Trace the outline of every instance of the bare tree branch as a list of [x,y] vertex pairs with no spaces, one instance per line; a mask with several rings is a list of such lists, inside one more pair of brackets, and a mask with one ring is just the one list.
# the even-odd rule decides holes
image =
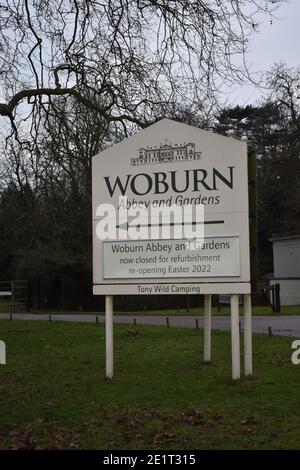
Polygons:
[[[19,0],[15,2],[0,0],[1,21],[0,34],[0,67],[7,103],[0,103],[0,115],[9,117],[14,130],[22,128],[22,120],[37,120],[30,128],[32,134],[42,132],[41,116],[51,112],[51,97],[72,96],[89,109],[99,112],[108,123],[120,122],[126,127],[129,122],[141,126],[161,115],[161,111],[174,108],[175,104],[184,102],[189,107],[196,101],[206,101],[210,97],[213,103],[222,82],[242,81],[251,78],[244,58],[249,38],[255,31],[258,17],[268,14],[271,19],[273,11],[285,0],[265,1],[261,0],[66,0],[58,2],[54,0]],[[241,56],[240,66],[236,61],[237,55]],[[25,106],[24,97],[29,101]]]

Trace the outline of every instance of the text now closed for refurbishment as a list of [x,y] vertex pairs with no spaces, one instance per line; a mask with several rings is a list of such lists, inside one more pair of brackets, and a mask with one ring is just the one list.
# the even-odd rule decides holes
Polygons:
[[108,279],[121,278],[119,279],[138,278],[177,277],[187,276],[190,277],[216,277],[226,275],[235,276],[239,276],[240,272],[239,236],[229,236],[231,237],[210,238],[204,241],[200,241],[196,246],[192,248],[192,241],[175,240],[161,241],[106,241],[103,243],[104,277]]

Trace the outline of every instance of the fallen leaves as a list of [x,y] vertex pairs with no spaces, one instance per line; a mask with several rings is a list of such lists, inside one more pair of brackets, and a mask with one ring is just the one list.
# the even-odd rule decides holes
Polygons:
[[[35,450],[48,449],[52,450],[56,449],[60,450],[67,449],[80,449],[80,440],[65,428],[54,426],[49,426],[45,427],[42,433],[39,431],[31,429],[31,426],[27,426],[24,430],[12,430],[6,435],[9,445],[2,447],[11,450]],[[3,441],[6,436],[2,436]]]
[[154,431],[152,435],[152,439],[154,444],[175,443],[182,442],[183,440],[182,434],[181,436],[180,433],[172,431],[173,432],[167,431]]
[[37,445],[33,438],[31,433],[30,432],[10,431],[9,436],[10,440],[11,438],[12,444],[10,448],[12,450],[32,450],[36,449]]

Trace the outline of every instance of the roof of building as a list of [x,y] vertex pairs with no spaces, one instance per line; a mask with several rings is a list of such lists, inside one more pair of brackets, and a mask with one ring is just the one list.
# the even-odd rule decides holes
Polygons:
[[274,234],[272,238],[268,239],[273,242],[274,241],[287,240],[291,239],[295,239],[300,238],[300,233],[296,234],[282,234],[280,235]]

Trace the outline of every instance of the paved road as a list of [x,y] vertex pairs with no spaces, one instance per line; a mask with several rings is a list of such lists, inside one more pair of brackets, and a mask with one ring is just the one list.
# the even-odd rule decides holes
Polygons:
[[[286,316],[279,316],[253,316],[253,332],[258,333],[268,333],[268,327],[271,326],[273,335],[294,336],[300,338],[300,315]],[[170,326],[195,328],[195,321],[198,317],[199,327],[203,329],[203,316],[169,316]],[[52,321],[90,322],[96,322],[96,315],[92,314],[52,314]],[[148,316],[136,316],[136,320],[137,324],[152,325],[166,325],[166,317],[162,316]],[[216,330],[230,330],[230,317],[226,316],[212,316],[212,328]],[[12,315],[14,319],[37,320],[49,320],[49,314],[39,314],[17,313]],[[114,315],[114,321],[117,323],[133,324],[134,315]],[[0,313],[0,319],[9,319],[9,313]],[[99,322],[104,322],[105,316],[98,314]],[[243,328],[243,318],[241,315],[241,325]]]

